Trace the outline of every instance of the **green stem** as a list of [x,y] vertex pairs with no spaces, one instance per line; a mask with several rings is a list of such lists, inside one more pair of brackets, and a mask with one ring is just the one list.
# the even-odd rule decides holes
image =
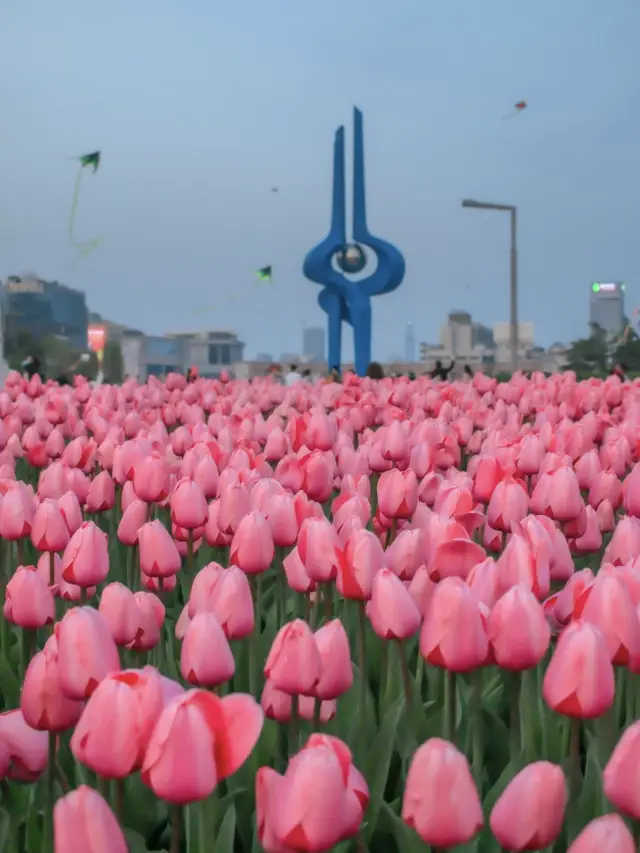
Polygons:
[[30,662],[36,651],[37,635],[35,630],[25,628],[21,630],[20,634],[21,654],[21,664],[23,679]]
[[366,643],[366,622],[365,605],[363,601],[357,601],[358,617],[358,627],[357,631],[358,653],[358,660],[360,679],[359,711],[360,727],[359,725],[360,737],[363,753],[366,747],[366,708],[367,686]]
[[117,779],[115,782],[115,805],[116,815],[120,823],[124,826],[125,796],[125,779]]
[[45,845],[44,850],[48,853],[54,853],[53,811],[55,802],[56,757],[56,735],[52,732],[48,732],[48,756],[45,817]]
[[579,718],[571,718],[570,723],[569,762],[570,792],[573,806],[575,802],[580,792],[581,775],[580,764],[581,722]]
[[258,670],[257,672],[258,660],[258,645],[260,641],[261,633],[261,613],[259,609],[258,597],[259,593],[258,578],[256,575],[250,575],[249,579],[253,598],[255,605],[255,618],[254,629],[248,638],[249,648],[249,657],[248,661],[249,671],[249,691],[252,696],[257,696]]
[[[171,828],[170,849],[170,853],[181,853],[182,818],[182,806],[171,806]],[[204,849],[208,849],[209,845],[207,844]]]
[[9,816],[8,845],[2,849],[8,853],[22,853],[22,849],[19,845],[18,840],[18,836],[20,824],[19,809],[13,799],[13,795],[9,785],[4,779],[0,781],[0,795],[3,803]]
[[193,577],[194,571],[194,548],[193,531],[189,530],[188,534],[187,543],[187,567],[190,577]]
[[288,752],[288,757],[291,757],[297,750],[299,723],[299,698],[297,694],[292,695],[291,713],[290,718],[290,734]]
[[400,660],[406,709],[410,715],[413,709],[413,691],[410,672],[405,648],[401,640],[397,640],[396,643]]
[[98,790],[102,797],[107,801],[109,800],[109,780],[104,777],[100,775],[97,775],[97,784]]
[[445,670],[445,685],[444,689],[445,693],[444,702],[444,739],[455,745],[456,721],[457,710],[456,705],[456,674],[448,670]]
[[286,587],[287,585],[285,572],[281,565],[276,565],[276,577],[277,599],[277,612],[278,618],[277,625],[280,626],[284,625],[287,621],[287,594]]
[[49,552],[49,584],[52,589],[55,584],[55,552]]
[[[160,627],[158,642],[156,648],[156,667],[159,672],[162,672],[162,668],[164,665],[164,620],[163,623]],[[163,580],[161,576],[158,580],[159,588],[159,596],[162,600],[164,591]]]
[[321,586],[317,585],[315,591],[315,597],[313,602],[313,606],[310,619],[310,627],[315,631],[319,625],[320,606],[322,595],[322,590]]
[[513,673],[511,678],[512,686],[510,701],[510,755],[512,764],[514,764],[521,751],[522,741],[520,727],[521,723],[520,708],[521,686],[521,673]]
[[483,669],[479,668],[472,674],[473,684],[472,700],[473,716],[472,755],[472,766],[477,788],[482,801],[484,766],[484,739],[482,711],[483,677]]
[[320,699],[314,698],[313,721],[313,732],[319,732],[321,727],[321,711],[322,703]]
[[130,590],[135,591],[135,577],[136,555],[136,545],[127,548],[126,555],[126,584]]
[[333,586],[331,582],[327,582],[324,586],[325,621],[330,622],[333,617]]
[[390,656],[389,653],[389,643],[381,640],[380,667],[380,673],[378,697],[378,709],[379,719],[382,719],[384,711],[386,692],[389,676],[388,669]]
[[387,532],[386,540],[385,544],[385,548],[388,548],[394,541],[396,537],[397,533],[397,519],[393,518],[392,521],[391,526]]

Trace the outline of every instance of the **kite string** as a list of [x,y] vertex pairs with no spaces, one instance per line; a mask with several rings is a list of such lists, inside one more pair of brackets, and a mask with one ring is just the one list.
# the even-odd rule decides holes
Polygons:
[[95,238],[91,240],[77,243],[74,237],[75,225],[82,181],[83,173],[83,166],[80,166],[78,172],[75,183],[69,219],[69,238],[72,246],[80,252],[73,265],[74,270],[77,262],[95,250],[100,244],[100,238]]
[[74,238],[75,223],[79,199],[80,190],[82,181],[82,176],[83,170],[81,165],[76,178],[73,194],[68,226],[69,232],[69,237],[70,241],[75,248],[81,248],[81,246],[76,244]]

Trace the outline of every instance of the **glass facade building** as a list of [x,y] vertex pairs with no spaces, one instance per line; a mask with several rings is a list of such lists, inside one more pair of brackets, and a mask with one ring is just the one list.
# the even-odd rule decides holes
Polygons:
[[624,326],[624,284],[620,282],[592,282],[590,290],[590,304],[589,321],[592,328],[596,326],[611,335],[619,334]]
[[2,317],[4,336],[9,339],[20,331],[26,332],[38,340],[51,334],[64,339],[76,350],[84,352],[87,348],[88,312],[84,293],[54,281],[46,281],[38,279],[23,279],[12,275],[2,286]]
[[182,343],[179,339],[162,336],[145,336],[144,341],[144,353],[147,375],[162,376],[174,371],[183,372],[183,348]]

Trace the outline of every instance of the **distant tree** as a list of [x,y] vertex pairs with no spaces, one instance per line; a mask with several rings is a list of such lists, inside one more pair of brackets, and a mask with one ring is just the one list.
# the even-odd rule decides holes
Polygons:
[[17,330],[12,330],[8,329],[5,334],[4,341],[4,355],[10,368],[20,370],[23,361],[30,356],[38,358],[43,364],[45,360],[45,349],[42,341],[35,338],[27,331],[21,329]]
[[49,335],[44,338],[42,343],[44,352],[44,365],[46,377],[55,379],[68,373],[74,362],[77,358],[77,354],[67,341],[54,335]]
[[113,341],[107,340],[105,347],[104,356],[103,369],[105,381],[111,384],[118,384],[122,383],[124,376],[124,365],[121,347],[117,341]]
[[613,362],[625,365],[628,373],[635,374],[640,373],[640,338],[633,328],[629,328],[624,337],[617,345],[613,353]]
[[603,375],[607,373],[609,356],[609,349],[606,332],[597,324],[591,324],[591,336],[572,342],[567,352],[567,369],[575,372],[579,378],[585,378],[594,375]]

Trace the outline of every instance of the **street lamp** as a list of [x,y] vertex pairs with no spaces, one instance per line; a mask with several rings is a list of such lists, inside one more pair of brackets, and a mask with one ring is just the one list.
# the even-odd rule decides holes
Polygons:
[[510,259],[510,343],[512,371],[517,371],[518,367],[518,310],[517,306],[518,286],[517,253],[517,206],[484,202],[471,199],[466,199],[462,201],[462,208],[505,211],[510,213],[510,234],[511,238]]

